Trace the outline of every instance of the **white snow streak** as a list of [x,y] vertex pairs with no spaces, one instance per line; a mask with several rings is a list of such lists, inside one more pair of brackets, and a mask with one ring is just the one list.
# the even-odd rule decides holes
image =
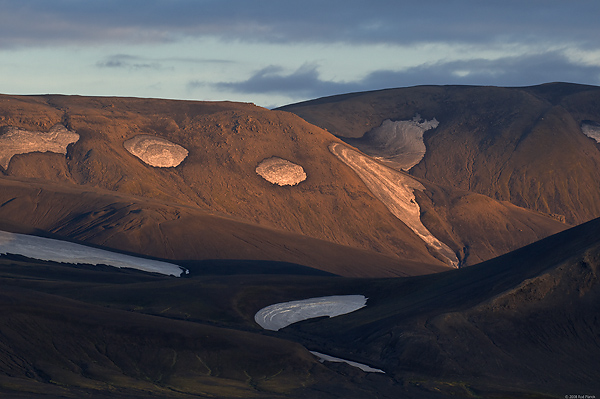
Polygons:
[[401,172],[383,165],[364,155],[346,145],[338,143],[332,143],[329,148],[331,152],[347,165],[354,170],[372,193],[389,209],[391,213],[405,224],[427,244],[445,259],[447,263],[453,267],[458,267],[458,259],[455,254],[447,245],[436,238],[422,223],[420,219],[420,208],[415,199],[414,190],[424,190],[424,186],[413,178]]
[[255,316],[255,321],[263,328],[269,330],[276,331],[289,325],[304,320],[325,316],[334,317],[352,312],[366,306],[367,298],[362,295],[347,295],[345,296],[335,296],[321,297],[275,304],[266,307],[257,312]]
[[126,255],[108,251],[70,242],[34,236],[0,231],[0,254],[16,254],[36,259],[56,262],[90,264],[96,265],[101,264],[122,268],[130,268],[167,275],[180,276],[185,269],[174,264]]
[[582,123],[581,128],[583,133],[587,136],[593,139],[598,143],[600,143],[600,124],[595,122],[591,122],[586,123]]
[[346,363],[352,366],[360,369],[363,371],[368,372],[385,373],[383,370],[374,368],[364,364],[356,362],[335,357],[331,356],[319,352],[313,351],[309,351],[314,355],[319,358],[321,362],[327,361],[332,362],[341,362]]

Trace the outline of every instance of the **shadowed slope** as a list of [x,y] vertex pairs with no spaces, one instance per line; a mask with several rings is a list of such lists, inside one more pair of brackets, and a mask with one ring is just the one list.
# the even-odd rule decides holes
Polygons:
[[4,397],[80,398],[85,396],[119,398],[143,398],[153,396],[176,398],[194,397],[295,398],[317,397],[325,399],[340,398],[395,398],[400,393],[409,398],[423,398],[422,390],[404,386],[388,377],[373,377],[349,366],[323,365],[303,347],[295,343],[267,336],[247,312],[274,292],[300,295],[352,289],[346,282],[356,281],[337,277],[285,276],[214,276],[198,278],[170,278],[131,270],[35,261],[15,256],[0,258],[0,306],[3,316],[0,322],[0,395]]
[[202,397],[276,397],[315,382],[314,371],[328,372],[305,349],[296,344],[264,336],[198,324],[102,308],[32,291],[3,287],[0,299],[3,317],[0,323],[0,375],[0,392],[31,397],[49,395],[65,397],[80,397],[90,395],[109,395],[113,397],[186,397],[193,394]]
[[[600,324],[597,317],[600,292],[598,269],[600,262],[600,220],[595,220],[475,267],[418,277],[379,280],[316,276],[210,276],[182,279],[146,274],[138,271],[36,263],[21,259],[0,259],[1,303],[5,305],[1,343],[22,354],[17,365],[9,350],[4,366],[10,379],[0,379],[3,389],[39,392],[46,383],[51,390],[59,388],[51,381],[66,382],[72,387],[66,392],[106,392],[107,383],[137,397],[173,386],[182,392],[227,389],[217,396],[238,395],[250,398],[257,393],[239,381],[252,381],[260,390],[259,397],[269,397],[284,388],[284,397],[311,397],[317,392],[326,397],[371,398],[375,392],[383,398],[406,397],[423,398],[452,396],[543,397],[577,389],[592,393],[598,386]],[[325,363],[326,369],[311,368],[311,380],[304,379],[305,371],[317,358],[306,359],[304,350],[287,342],[263,341],[263,336],[247,333],[263,331],[254,321],[255,312],[269,304],[322,296],[351,294],[367,296],[367,307],[330,319],[311,319],[266,335],[302,342],[308,349],[382,369],[386,375],[366,376],[341,365]],[[286,358],[272,364],[285,368],[275,379],[261,377],[273,367],[269,361],[245,375],[243,367],[253,367],[255,359],[269,359],[272,355]],[[197,354],[210,370],[221,370],[221,375],[202,373],[193,355]],[[82,304],[72,299],[127,310],[126,314]],[[159,317],[139,316],[131,311],[147,313]],[[89,342],[106,342],[106,346],[92,346]],[[188,370],[196,370],[192,384]],[[31,364],[36,374],[26,374]]]
[[422,161],[411,169],[411,174],[441,185],[472,191],[561,218],[570,223],[579,223],[600,216],[600,188],[596,183],[600,178],[600,152],[595,141],[581,132],[581,125],[600,122],[600,87],[557,83],[523,88],[429,86],[384,90],[331,97],[282,107],[341,137],[358,138],[388,120],[411,120],[417,113],[427,120],[435,118],[440,123],[436,128],[425,132],[424,139],[427,150]]
[[593,393],[599,389],[600,349],[598,342],[600,323],[597,315],[600,310],[600,218],[589,222],[503,256],[473,267],[434,275],[388,281],[370,282],[361,293],[370,298],[365,308],[338,318],[301,323],[287,328],[288,333],[319,346],[315,349],[343,358],[350,353],[354,354],[353,360],[364,362],[409,380],[428,380],[432,389],[442,389],[460,381],[475,390],[498,389],[536,391],[559,395],[572,390]]

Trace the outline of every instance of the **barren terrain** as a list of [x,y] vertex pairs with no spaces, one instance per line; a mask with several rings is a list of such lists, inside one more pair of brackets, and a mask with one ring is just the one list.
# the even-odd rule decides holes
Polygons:
[[[0,96],[0,143],[5,140],[0,179],[0,394],[12,398],[203,398],[440,399],[452,397],[546,399],[599,391],[600,218],[579,224],[600,214],[600,149],[593,135],[600,122],[597,87],[563,84],[521,88],[465,87],[420,87],[344,95],[298,104],[274,111],[243,103],[75,96]],[[48,134],[62,137],[56,149]]]

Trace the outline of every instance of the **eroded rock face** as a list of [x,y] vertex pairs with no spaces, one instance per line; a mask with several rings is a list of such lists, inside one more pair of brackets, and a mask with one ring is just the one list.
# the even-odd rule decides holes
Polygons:
[[600,123],[595,122],[591,121],[584,121],[581,126],[582,132],[587,136],[593,139],[598,143],[600,143]]
[[188,156],[188,150],[181,146],[159,137],[148,135],[138,135],[124,142],[124,148],[132,154],[147,164],[154,167],[176,167]]
[[271,183],[282,186],[287,185],[295,185],[305,180],[307,176],[302,166],[293,163],[284,159],[276,157],[272,157],[264,160],[257,166],[256,173]]
[[48,132],[30,131],[11,126],[4,127],[0,131],[0,164],[4,169],[8,168],[11,158],[15,155],[36,152],[51,152],[55,153],[66,154],[68,145],[77,142],[80,137],[77,133],[70,131],[61,124],[57,124],[51,128]]

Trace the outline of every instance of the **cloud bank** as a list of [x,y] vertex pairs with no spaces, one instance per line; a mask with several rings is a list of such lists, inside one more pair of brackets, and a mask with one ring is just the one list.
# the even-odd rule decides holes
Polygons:
[[284,73],[283,68],[276,66],[270,66],[254,73],[249,79],[235,82],[221,82],[214,84],[217,89],[254,94],[261,93],[294,95],[300,97],[312,98],[352,92],[421,85],[483,85],[524,86],[559,81],[566,81],[576,83],[586,83],[594,75],[600,83],[600,65],[583,65],[573,62],[558,52],[551,53],[500,58],[494,60],[476,59],[426,64],[401,70],[376,70],[356,81],[338,82],[321,79],[317,65],[304,66],[289,74]]
[[427,84],[459,84],[516,86],[558,81],[600,85],[600,25],[597,21],[600,5],[599,1],[529,0],[507,0],[500,2],[473,0],[424,0],[417,2],[391,2],[387,0],[341,0],[292,2],[273,0],[107,0],[100,2],[65,0],[0,0],[0,76],[7,76],[0,82],[7,93],[28,94],[60,91],[65,94],[147,96],[174,98],[282,103],[348,92]]
[[143,42],[176,40],[181,36],[200,36],[209,35],[238,40],[280,42],[335,42],[403,44],[443,40],[476,43],[499,41],[537,42],[541,39],[553,42],[575,41],[595,46],[597,39],[597,17],[600,13],[600,3],[593,1],[568,2],[556,0],[485,2],[477,0],[427,0],[416,2],[393,2],[382,0],[359,1],[347,0],[284,2],[273,0],[258,0],[250,2],[243,0],[173,0],[169,1],[141,0],[91,2],[66,0],[23,0],[19,1],[1,0],[0,46],[33,45],[42,42],[102,42],[120,40]]

